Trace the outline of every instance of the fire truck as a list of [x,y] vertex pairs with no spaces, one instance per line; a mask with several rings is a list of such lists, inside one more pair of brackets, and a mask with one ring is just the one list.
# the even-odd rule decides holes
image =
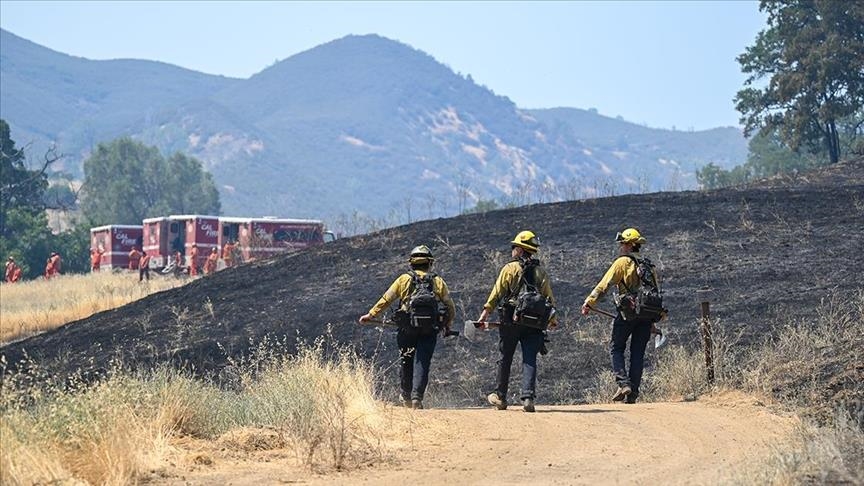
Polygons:
[[[325,230],[324,222],[317,220],[293,219],[283,219],[272,217],[253,218],[239,217],[221,217],[209,215],[172,215],[165,217],[143,219],[143,248],[151,258],[151,269],[167,269],[176,264],[174,257],[175,252],[180,251],[183,257],[182,266],[193,264],[201,268],[214,247],[219,252],[228,241],[236,243],[239,261],[247,261],[271,256],[276,253],[298,250],[336,239],[332,232]],[[193,245],[198,247],[198,256],[196,262],[190,262],[189,257]]]
[[334,240],[334,233],[325,230],[323,222],[318,220],[294,219],[281,219],[273,217],[252,218],[220,217],[219,222],[221,227],[219,242],[220,248],[230,241],[236,243],[241,260],[246,261],[258,258],[264,258],[278,253],[306,248]]
[[198,249],[197,261],[193,263],[201,268],[213,247],[218,250],[219,220],[218,216],[202,215],[172,215],[167,217],[150,218],[143,220],[143,229],[144,249],[151,258],[150,263],[152,268],[161,269],[174,264],[174,255],[178,250],[183,257],[182,267],[194,262],[188,262],[188,257],[194,244]]
[[142,226],[128,225],[107,225],[91,228],[90,233],[90,247],[103,252],[100,264],[101,268],[108,269],[119,269],[128,268],[129,260],[129,252],[135,247],[140,249],[142,245]]

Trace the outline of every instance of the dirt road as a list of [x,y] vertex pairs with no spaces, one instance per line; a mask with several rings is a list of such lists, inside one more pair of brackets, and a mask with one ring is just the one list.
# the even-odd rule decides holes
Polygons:
[[348,472],[313,475],[272,457],[266,463],[214,459],[212,464],[164,481],[168,484],[372,484],[376,485],[431,484],[487,485],[548,484],[710,484],[732,478],[736,471],[750,467],[770,452],[771,445],[781,443],[793,427],[794,419],[773,415],[751,398],[726,396],[697,402],[628,405],[540,406],[535,414],[524,413],[519,406],[506,411],[478,409],[406,411],[395,409],[391,413],[414,414],[420,428],[391,463]]

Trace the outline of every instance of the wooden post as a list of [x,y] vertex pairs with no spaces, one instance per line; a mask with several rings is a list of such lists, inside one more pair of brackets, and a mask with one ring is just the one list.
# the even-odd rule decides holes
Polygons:
[[709,385],[713,385],[715,378],[713,354],[713,341],[710,320],[710,304],[706,295],[701,304],[701,314],[700,327],[703,343],[703,348],[705,356],[706,378]]

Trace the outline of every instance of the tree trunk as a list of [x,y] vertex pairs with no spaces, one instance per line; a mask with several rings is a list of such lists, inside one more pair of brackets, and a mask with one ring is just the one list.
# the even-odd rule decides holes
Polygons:
[[829,120],[825,126],[825,130],[826,142],[830,158],[830,163],[837,163],[839,160],[839,137],[834,120]]

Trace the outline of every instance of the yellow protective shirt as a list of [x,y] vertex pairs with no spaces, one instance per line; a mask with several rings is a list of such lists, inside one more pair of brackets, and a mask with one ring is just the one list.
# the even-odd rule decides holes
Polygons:
[[[410,296],[412,280],[410,273],[404,273],[397,278],[374,306],[370,309],[369,314],[373,317],[377,316],[397,300],[401,301],[403,310],[407,310],[407,302]],[[448,312],[447,323],[444,325],[449,328],[455,315],[455,306],[449,294],[448,287],[442,278],[436,275],[433,281],[433,292],[447,308]],[[419,270],[414,270],[419,277],[425,276],[427,272]]]
[[[501,270],[498,277],[483,308],[490,311],[496,308],[500,300],[506,298],[511,299],[515,297],[518,291],[522,273],[522,266],[518,260],[514,260],[505,265]],[[540,294],[549,299],[553,306],[555,305],[555,300],[552,292],[550,280],[545,270],[540,266],[536,274],[538,280],[537,287]],[[549,324],[557,322],[557,317],[553,315]]]
[[[620,255],[612,264],[600,281],[585,300],[583,304],[593,307],[597,302],[608,290],[611,285],[616,285],[620,294],[626,293],[628,288],[634,289],[640,286],[640,279],[637,273],[637,266],[633,259],[629,258],[624,255]],[[636,258],[640,257],[638,253],[634,252],[629,254]]]

